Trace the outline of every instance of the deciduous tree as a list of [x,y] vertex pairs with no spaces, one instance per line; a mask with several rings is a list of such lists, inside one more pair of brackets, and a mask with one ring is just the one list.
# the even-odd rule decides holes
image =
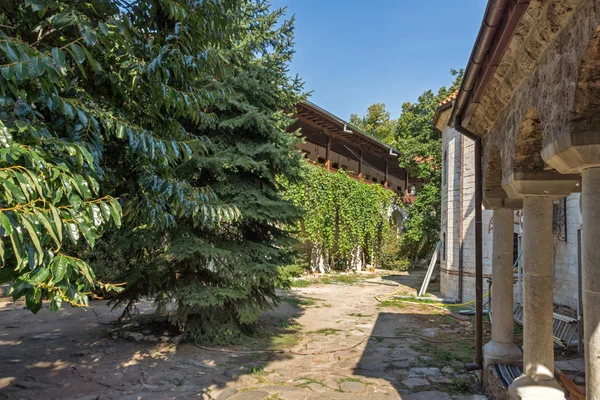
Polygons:
[[390,112],[386,110],[386,105],[383,103],[375,103],[368,107],[365,116],[361,118],[356,114],[352,114],[350,118],[350,123],[363,131],[388,144],[393,144],[394,142],[396,120],[390,118]]

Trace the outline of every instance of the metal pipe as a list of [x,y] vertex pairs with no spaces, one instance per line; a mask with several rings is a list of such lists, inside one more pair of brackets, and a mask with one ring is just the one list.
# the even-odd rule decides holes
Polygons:
[[508,0],[491,0],[488,4],[485,12],[481,27],[474,45],[461,85],[450,119],[455,122],[456,117],[462,114],[476,82],[484,63],[485,59],[494,39],[495,34],[503,15],[504,10],[508,4]]
[[460,200],[459,211],[460,209],[459,227],[460,231],[459,232],[459,263],[458,267],[459,271],[458,288],[458,293],[459,303],[463,303],[463,296],[464,288],[463,290],[464,270],[464,231],[463,233],[464,225],[464,214],[463,210],[464,204],[464,147],[465,140],[464,139],[464,135],[460,135],[460,144],[461,148],[460,159],[461,176],[460,181]]
[[[461,125],[461,117],[460,115],[455,118],[455,129],[461,134],[474,140],[475,174],[475,268],[476,290],[476,326],[475,349],[476,353],[475,360],[475,364],[481,369],[483,365],[483,273],[482,250],[482,179],[481,168],[482,170],[481,138],[468,130]],[[473,364],[468,368],[476,368]]]

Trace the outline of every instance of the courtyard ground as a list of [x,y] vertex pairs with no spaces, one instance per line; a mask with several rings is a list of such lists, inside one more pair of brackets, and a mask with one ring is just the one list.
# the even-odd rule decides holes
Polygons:
[[196,399],[267,400],[286,399],[457,399],[477,392],[477,374],[464,371],[464,363],[472,361],[474,331],[471,323],[450,317],[436,308],[387,300],[380,303],[374,296],[391,292],[414,295],[423,278],[424,270],[415,269],[407,273],[378,273],[374,275],[346,276],[299,280],[293,290],[282,292],[282,304],[261,318],[261,332],[240,346],[210,349],[187,343],[174,343],[155,330],[156,323],[148,324],[152,311],[151,302],[139,303],[140,317],[124,326],[113,323],[120,314],[119,310],[112,311],[101,301],[95,301],[89,310],[66,308],[54,315],[46,307],[34,316],[20,302],[14,303],[8,298],[0,298],[0,399]]

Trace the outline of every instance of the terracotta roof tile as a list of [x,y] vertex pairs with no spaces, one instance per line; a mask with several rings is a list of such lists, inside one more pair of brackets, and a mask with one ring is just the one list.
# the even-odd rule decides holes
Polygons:
[[448,103],[449,102],[454,100],[457,96],[459,92],[459,89],[457,89],[452,93],[440,103],[438,107]]

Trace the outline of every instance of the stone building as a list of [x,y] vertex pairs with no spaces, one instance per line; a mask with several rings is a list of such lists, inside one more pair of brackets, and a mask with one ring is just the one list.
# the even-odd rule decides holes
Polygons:
[[[491,341],[484,346],[476,361],[484,368],[484,377],[492,371],[494,365],[521,364],[523,373],[509,384],[508,397],[519,399],[562,399],[566,396],[555,375],[553,340],[553,304],[558,302],[573,307],[579,260],[581,259],[586,393],[587,399],[600,399],[600,248],[600,0],[489,0],[482,24],[466,69],[462,85],[453,103],[439,119],[473,142],[474,193],[473,197],[476,233],[476,275],[482,280],[484,223],[480,203],[492,214],[492,300],[493,320]],[[521,236],[523,275],[522,291],[523,311],[523,353],[513,342],[514,277],[513,272],[515,233]],[[479,346],[482,337],[480,329],[475,338]],[[455,202],[455,195],[451,194],[447,204]],[[515,215],[519,229],[515,231]]]
[[[442,243],[440,254],[440,282],[442,294],[447,298],[455,299],[461,302],[475,300],[475,240],[474,213],[475,209],[474,196],[475,190],[474,169],[473,140],[466,138],[448,125],[449,113],[458,90],[442,102],[434,118],[434,125],[442,136],[442,209],[441,232],[440,239]],[[492,217],[492,213],[487,210],[483,210],[483,266],[484,276],[491,276],[491,267]]]
[[[442,154],[443,160],[441,236],[442,246],[440,255],[441,271],[441,292],[445,297],[462,301],[470,301],[475,299],[475,212],[474,140],[464,136],[448,124],[452,105],[458,91],[440,104],[434,123],[442,138]],[[580,296],[579,285],[580,264],[577,259],[581,254],[580,236],[582,225],[579,193],[574,193],[562,199],[555,199],[553,207],[553,228],[552,243],[553,265],[554,310],[574,318],[580,314],[579,305]],[[493,211],[484,207],[482,211],[482,247],[483,275],[485,280],[492,277]],[[516,267],[515,277],[522,273],[522,263],[519,257],[522,253],[522,213],[518,210],[514,212],[513,231],[513,263]],[[517,278],[514,287],[515,303],[522,303],[522,282]],[[487,295],[488,285],[484,283],[484,295]]]

